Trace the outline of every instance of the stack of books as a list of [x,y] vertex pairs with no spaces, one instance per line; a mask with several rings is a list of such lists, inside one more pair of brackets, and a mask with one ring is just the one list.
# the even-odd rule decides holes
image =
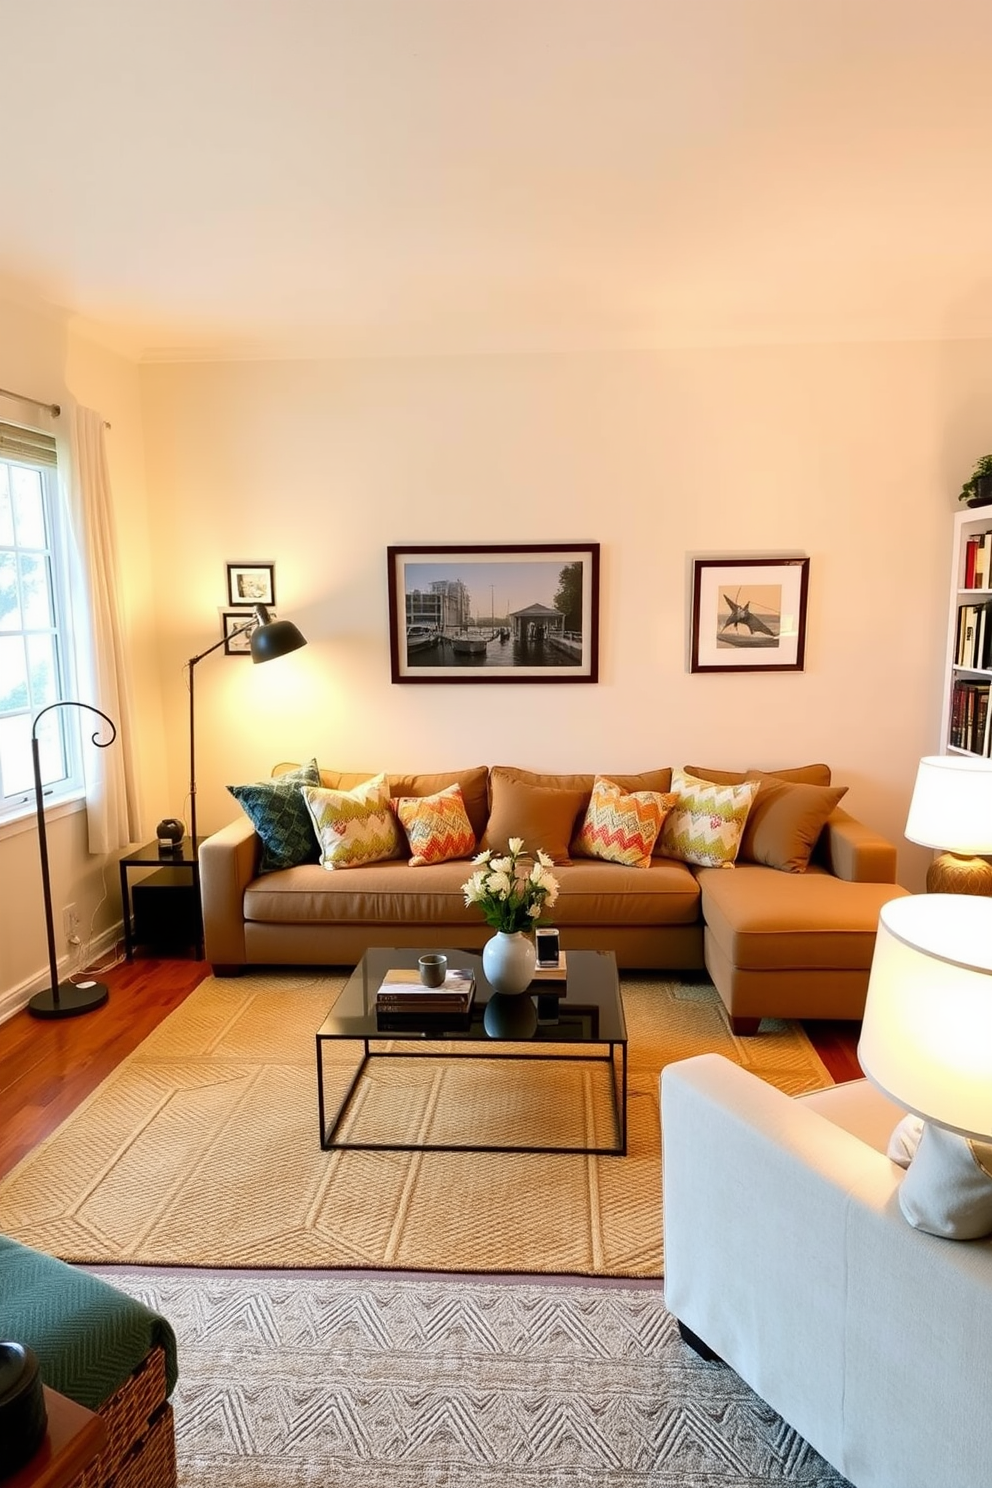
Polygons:
[[464,1031],[469,1027],[475,988],[475,978],[472,968],[452,968],[447,971],[444,983],[437,987],[424,987],[416,969],[392,969],[387,971],[377,992],[375,1002],[377,1026],[380,1031]]

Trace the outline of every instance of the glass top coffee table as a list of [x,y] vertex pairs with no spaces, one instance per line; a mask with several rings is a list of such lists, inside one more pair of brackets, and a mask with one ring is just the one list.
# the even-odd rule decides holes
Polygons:
[[[530,993],[508,999],[494,992],[484,977],[481,955],[447,948],[448,968],[473,967],[477,984],[469,1023],[461,1028],[383,1028],[377,1020],[376,995],[386,971],[399,968],[415,969],[424,948],[376,948],[367,950],[316,1035],[316,1052],[320,1142],[323,1150],[524,1152],[622,1156],[627,1148],[627,1036],[614,953],[568,949],[566,982],[535,980]],[[376,1107],[376,1061],[421,1060],[438,1067],[458,1061],[457,1074],[471,1081],[490,1080],[493,1102],[476,1102],[462,1130],[441,1077],[432,1107],[416,1131],[389,1131],[388,1106]],[[599,1116],[591,1126],[609,1126],[609,1131],[577,1131],[578,1118],[564,1111],[556,1132],[540,1082],[563,1065],[572,1066],[567,1075],[584,1080]],[[537,1130],[508,1133],[498,1120],[520,1089],[522,1106],[532,1102]],[[500,1061],[514,1061],[519,1080],[502,1079]],[[357,1069],[341,1045],[359,1045]],[[479,1105],[492,1107],[492,1123],[479,1114]]]

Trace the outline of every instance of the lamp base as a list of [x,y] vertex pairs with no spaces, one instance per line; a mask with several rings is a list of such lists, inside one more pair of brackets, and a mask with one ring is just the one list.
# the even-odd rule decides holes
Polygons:
[[962,857],[949,852],[942,852],[934,859],[927,872],[926,887],[928,893],[941,893],[992,896],[992,864],[980,857]]
[[38,1018],[51,1019],[78,1016],[102,1006],[108,999],[109,990],[106,984],[94,981],[79,985],[67,981],[59,984],[57,994],[50,988],[36,994],[27,1004],[29,1012]]

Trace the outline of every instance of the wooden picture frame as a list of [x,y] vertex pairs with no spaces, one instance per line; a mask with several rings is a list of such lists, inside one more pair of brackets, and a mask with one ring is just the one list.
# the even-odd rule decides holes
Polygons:
[[391,669],[393,683],[597,682],[598,678],[599,603],[599,544],[531,544],[390,546],[387,550]]
[[806,556],[776,558],[749,557],[693,560],[690,672],[775,671],[804,671],[805,659],[809,560]]
[[260,604],[270,606],[275,603],[275,564],[271,562],[228,562],[226,566],[227,574],[228,604],[233,607]]

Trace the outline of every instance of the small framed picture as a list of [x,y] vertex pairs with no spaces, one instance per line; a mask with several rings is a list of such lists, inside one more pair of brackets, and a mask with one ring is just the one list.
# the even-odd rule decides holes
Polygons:
[[[233,656],[250,655],[251,632],[255,629],[256,621],[252,610],[240,610],[223,610],[222,617],[225,655]],[[277,618],[276,613],[270,610],[270,616],[273,620]]]
[[693,563],[690,671],[697,672],[761,671],[804,671],[809,557],[697,559]]
[[235,563],[227,562],[228,603],[232,606],[242,606],[260,603],[269,606],[275,603],[275,564],[270,562]]

